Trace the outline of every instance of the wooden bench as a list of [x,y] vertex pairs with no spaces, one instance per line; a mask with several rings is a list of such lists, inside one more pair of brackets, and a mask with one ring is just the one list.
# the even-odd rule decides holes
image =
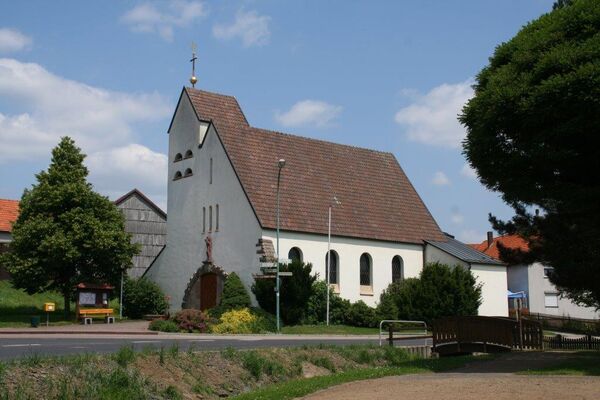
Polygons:
[[92,316],[104,316],[107,323],[114,323],[114,318],[112,315],[114,311],[112,308],[91,308],[89,309],[80,309],[78,312],[78,318],[83,320],[85,324],[91,324]]

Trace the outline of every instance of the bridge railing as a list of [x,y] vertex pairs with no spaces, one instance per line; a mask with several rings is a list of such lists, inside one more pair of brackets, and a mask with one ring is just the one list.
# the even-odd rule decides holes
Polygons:
[[542,327],[538,322],[522,319],[518,321],[509,318],[477,316],[457,316],[441,318],[435,321],[432,328],[433,344],[434,348],[441,345],[455,343],[460,347],[460,343],[478,343],[502,346],[508,349],[542,349],[543,345]]

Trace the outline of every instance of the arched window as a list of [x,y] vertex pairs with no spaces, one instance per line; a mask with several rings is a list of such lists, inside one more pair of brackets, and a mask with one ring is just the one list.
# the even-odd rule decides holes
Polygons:
[[209,175],[209,184],[212,184],[213,182],[213,158],[210,158]]
[[303,260],[303,255],[301,250],[297,247],[294,247],[290,249],[288,253],[288,260],[289,258],[292,262],[297,261],[302,262]]
[[177,171],[174,176],[173,180],[177,180],[182,178],[182,174],[181,171]]
[[360,285],[364,287],[372,287],[372,263],[370,255],[367,253],[363,253],[360,258]]
[[203,229],[202,231],[203,233],[206,232],[206,207],[203,207],[202,211],[203,213]]
[[211,232],[213,227],[213,210],[212,206],[209,206],[209,232]]
[[189,168],[188,168],[185,170],[184,177],[192,176],[193,174],[192,170]]
[[218,203],[215,207],[215,211],[216,223],[215,231],[218,231],[219,229],[219,207]]
[[393,257],[392,262],[392,282],[394,283],[399,282],[404,278],[403,261],[401,257],[397,255]]
[[[329,272],[329,283],[332,285],[339,285],[339,272],[338,263],[339,259],[336,251],[332,250],[328,253],[330,253],[330,258],[326,253],[325,257],[326,273],[326,277]],[[329,268],[329,258],[331,261],[331,268]]]
[[188,149],[185,154],[184,158],[192,158],[193,156],[193,151]]
[[182,160],[183,158],[181,153],[177,153],[174,158],[174,162],[177,162]]

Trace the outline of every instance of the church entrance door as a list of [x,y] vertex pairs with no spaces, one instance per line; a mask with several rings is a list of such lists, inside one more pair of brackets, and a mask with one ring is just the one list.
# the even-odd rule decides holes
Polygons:
[[216,306],[217,296],[217,274],[213,273],[207,273],[202,275],[200,279],[201,280],[200,297],[200,306],[201,310],[206,310],[212,308]]

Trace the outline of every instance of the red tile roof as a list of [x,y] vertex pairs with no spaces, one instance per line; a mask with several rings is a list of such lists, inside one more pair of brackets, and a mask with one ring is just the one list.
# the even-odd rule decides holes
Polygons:
[[498,246],[499,242],[503,247],[511,249],[519,249],[525,252],[527,252],[529,249],[528,243],[521,237],[517,235],[506,235],[493,238],[492,244],[488,246],[488,241],[486,240],[478,244],[473,244],[469,245],[477,250],[482,252],[496,259],[500,260],[500,256]]
[[341,204],[333,206],[332,235],[383,240],[397,242],[421,243],[425,240],[447,240],[393,155],[393,154],[333,143],[250,127],[235,97],[186,88],[182,94],[188,95],[199,118],[212,121],[262,227],[269,229],[276,229],[276,208],[277,160],[281,158],[287,160],[282,172],[280,195],[280,226],[282,230],[327,234],[328,208],[335,196]]
[[19,200],[0,199],[0,232],[12,232],[12,225],[18,217],[19,213]]

